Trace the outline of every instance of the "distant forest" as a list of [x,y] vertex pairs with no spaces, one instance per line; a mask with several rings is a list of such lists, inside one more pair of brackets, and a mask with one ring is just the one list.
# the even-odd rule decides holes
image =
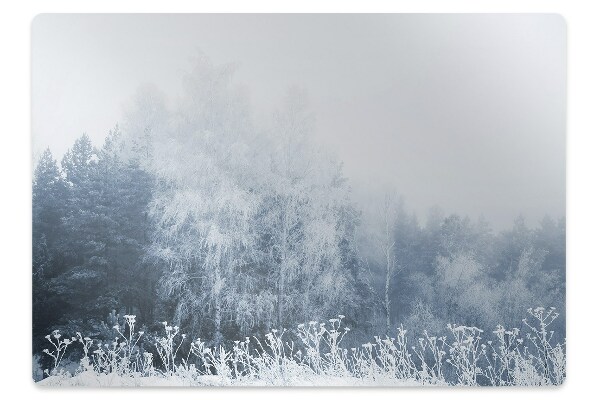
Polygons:
[[33,179],[33,353],[40,353],[50,331],[83,332],[93,337],[110,337],[113,323],[123,314],[134,314],[145,331],[158,331],[165,320],[212,345],[314,320],[326,320],[341,314],[352,331],[347,340],[358,342],[375,334],[393,334],[401,323],[415,334],[442,331],[449,322],[493,330],[497,324],[519,328],[529,307],[555,307],[561,316],[554,325],[556,338],[565,337],[565,220],[548,217],[531,225],[517,217],[511,230],[496,232],[485,222],[433,209],[423,224],[401,202],[402,187],[387,191],[367,207],[356,201],[339,159],[319,146],[312,136],[315,120],[302,91],[292,89],[268,122],[256,122],[245,92],[233,83],[234,70],[200,57],[184,79],[184,95],[170,108],[159,90],[149,85],[139,89],[121,124],[109,132],[103,145],[96,148],[84,133],[58,161],[48,148],[36,162]]

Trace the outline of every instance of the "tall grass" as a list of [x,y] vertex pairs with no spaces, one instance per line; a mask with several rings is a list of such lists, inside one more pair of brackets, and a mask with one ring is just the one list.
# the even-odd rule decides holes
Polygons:
[[[291,331],[273,329],[262,338],[254,337],[235,341],[228,347],[210,347],[199,339],[189,341],[178,327],[163,323],[164,333],[147,339],[154,345],[153,351],[143,351],[139,341],[145,332],[135,332],[135,315],[124,315],[124,325],[114,325],[115,339],[107,342],[84,337],[79,333],[69,338],[63,338],[57,330],[46,338],[53,345],[43,351],[52,359],[52,368],[44,371],[47,378],[41,383],[52,385],[89,384],[89,380],[77,378],[93,376],[99,385],[108,382],[102,377],[117,377],[126,385],[128,379],[136,385],[160,385],[172,382],[188,385],[448,385],[472,386],[557,385],[565,380],[565,342],[554,341],[551,325],[558,315],[554,309],[539,308],[528,310],[528,317],[523,320],[528,332],[498,326],[485,341],[483,331],[476,327],[448,324],[446,335],[434,336],[425,332],[415,343],[411,344],[404,326],[398,327],[396,336],[375,336],[373,340],[358,347],[346,348],[341,344],[350,328],[344,326],[344,316],[340,315],[323,324],[313,320],[307,324],[301,324]],[[60,365],[69,349],[79,345],[78,352],[82,354],[77,370],[70,374]],[[292,341],[283,338],[291,333]]]

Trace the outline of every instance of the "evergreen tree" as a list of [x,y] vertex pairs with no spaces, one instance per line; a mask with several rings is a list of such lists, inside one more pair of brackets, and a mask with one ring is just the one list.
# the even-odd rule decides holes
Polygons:
[[54,322],[61,307],[61,301],[53,293],[49,284],[50,280],[60,272],[60,267],[63,260],[57,245],[64,232],[63,220],[66,210],[64,204],[67,192],[66,186],[57,164],[48,148],[46,149],[39,160],[34,171],[32,191],[32,263],[33,330],[34,348],[38,347]]
[[82,324],[83,315],[94,324],[100,323],[111,310],[116,309],[131,313],[135,310],[141,317],[151,319],[154,308],[154,283],[157,278],[153,270],[145,260],[146,247],[149,242],[149,222],[147,216],[147,206],[151,196],[152,178],[136,164],[127,161],[121,153],[125,145],[117,128],[110,132],[103,147],[99,150],[94,148],[87,135],[81,136],[67,152],[62,161],[63,171],[66,178],[66,189],[62,194],[61,202],[64,206],[64,215],[61,220],[62,233],[59,240],[47,246],[60,257],[54,276],[47,276],[44,284],[55,297],[61,299],[60,311],[53,317],[53,325],[69,324],[73,325]]

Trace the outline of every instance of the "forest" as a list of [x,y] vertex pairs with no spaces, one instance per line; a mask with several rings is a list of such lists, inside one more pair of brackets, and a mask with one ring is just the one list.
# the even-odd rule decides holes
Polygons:
[[[527,331],[526,316],[539,315],[539,307],[552,308],[552,340],[561,343],[565,338],[565,219],[548,216],[537,222],[518,217],[510,230],[496,231],[483,217],[475,220],[433,207],[423,222],[403,204],[401,186],[372,194],[376,200],[365,205],[358,201],[340,159],[314,139],[316,119],[304,91],[292,88],[265,122],[254,114],[248,94],[234,81],[235,67],[215,64],[200,55],[183,79],[183,96],[170,105],[161,91],[150,84],[139,88],[122,120],[107,135],[104,143],[97,146],[83,133],[59,161],[48,148],[35,162],[32,186],[33,292],[33,354],[40,369],[52,369],[53,358],[41,356],[54,339],[47,334],[58,331],[75,340],[77,331],[99,342],[115,340],[115,329],[130,339],[134,332],[131,318],[144,335],[135,342],[140,354],[154,354],[155,363],[162,358],[167,372],[185,355],[203,356],[195,339],[200,338],[205,348],[239,348],[241,339],[270,335],[273,342],[286,339],[276,335],[294,329],[309,331],[316,321],[330,321],[335,331],[343,332],[347,348],[400,333],[408,348],[425,335],[439,336],[457,327],[477,327],[493,336],[498,327]],[[166,364],[156,342],[168,325],[187,335]],[[63,359],[78,361],[83,349]],[[218,363],[213,360],[210,373],[218,375]],[[482,383],[476,379],[463,384]]]

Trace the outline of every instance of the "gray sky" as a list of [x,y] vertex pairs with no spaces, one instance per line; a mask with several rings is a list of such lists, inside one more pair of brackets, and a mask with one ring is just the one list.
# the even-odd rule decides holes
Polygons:
[[181,78],[195,52],[200,49],[216,63],[238,62],[237,81],[247,86],[256,112],[267,113],[276,105],[290,85],[305,87],[317,116],[317,134],[324,144],[333,147],[345,164],[346,172],[355,187],[366,187],[365,183],[393,183],[405,197],[407,207],[423,217],[430,206],[439,205],[444,211],[486,217],[497,228],[507,228],[520,212],[533,224],[546,214],[556,217],[565,215],[566,25],[558,15],[466,15],[407,14],[401,15],[40,15],[32,23],[32,120],[34,157],[49,145],[55,157],[60,157],[79,135],[86,131],[99,146],[109,129],[122,120],[123,109],[141,83],[153,82],[173,99],[181,90]]

